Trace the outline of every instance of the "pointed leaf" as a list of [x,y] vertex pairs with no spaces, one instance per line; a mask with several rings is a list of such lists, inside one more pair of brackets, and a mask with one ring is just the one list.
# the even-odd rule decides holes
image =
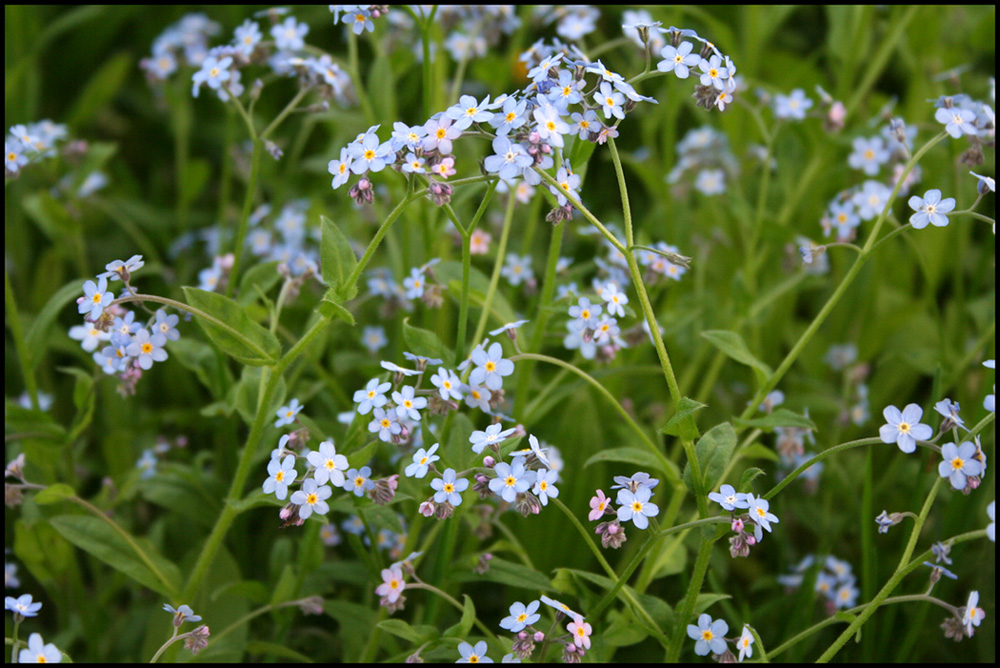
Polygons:
[[777,408],[771,413],[759,418],[747,420],[736,419],[737,425],[749,427],[758,428],[768,432],[772,430],[776,427],[796,427],[802,429],[815,430],[816,426],[809,418],[785,408]]
[[687,397],[682,397],[678,404],[676,412],[660,430],[658,431],[663,434],[677,436],[688,440],[692,440],[697,437],[697,430],[695,426],[695,433],[689,434],[685,427],[688,417],[707,406]]
[[409,324],[409,318],[403,318],[403,335],[408,351],[418,356],[444,360],[444,367],[454,367],[454,352],[442,343],[435,333]]
[[339,302],[351,299],[357,294],[357,285],[346,286],[346,281],[357,265],[357,259],[347,237],[340,228],[327,217],[321,216],[322,237],[321,242],[321,274],[325,283],[334,290]]
[[710,330],[700,333],[703,337],[728,356],[737,361],[754,369],[761,383],[772,373],[770,367],[755,357],[750,351],[742,337],[736,332],[724,330]]
[[211,316],[214,320],[196,316],[206,334],[218,348],[238,361],[248,366],[262,366],[276,363],[281,352],[281,345],[273,334],[250,318],[242,307],[234,301],[220,294],[185,286],[183,290],[188,303],[193,307]]
[[133,537],[132,541],[143,553],[156,570],[152,570],[131,545],[114,529],[104,521],[94,517],[78,515],[60,515],[49,520],[50,524],[68,541],[148,588],[172,599],[176,598],[181,583],[180,571],[175,565],[157,553],[147,541]]
[[714,488],[716,483],[729,461],[737,442],[737,436],[732,426],[727,422],[710,429],[695,445],[695,449],[703,479],[700,486],[696,483],[691,472],[690,463],[686,464],[683,475],[684,482],[689,489],[696,494],[700,494]]

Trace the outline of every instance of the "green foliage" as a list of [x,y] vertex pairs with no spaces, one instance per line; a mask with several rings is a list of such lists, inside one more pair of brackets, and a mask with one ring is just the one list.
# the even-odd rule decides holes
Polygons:
[[[245,91],[226,103],[205,84],[193,98],[191,64],[156,82],[140,65],[164,31],[190,13],[185,7],[5,6],[5,115],[7,127],[50,119],[69,134],[5,180],[7,558],[21,583],[7,594],[29,593],[44,605],[39,615],[7,627],[14,653],[37,631],[76,662],[148,661],[175,631],[162,604],[190,605],[212,632],[196,661],[455,661],[460,643],[486,640],[493,661],[512,651],[513,637],[498,626],[512,604],[555,595],[594,627],[584,662],[653,662],[696,659],[686,629],[702,613],[727,621],[733,638],[749,623],[759,636],[753,660],[879,662],[989,662],[995,653],[995,583],[985,507],[995,495],[995,425],[983,402],[996,378],[981,362],[995,357],[995,194],[978,197],[971,171],[995,177],[994,137],[943,139],[914,160],[916,179],[842,244],[823,232],[823,215],[868,180],[896,185],[888,165],[872,176],[847,165],[854,139],[880,136],[894,117],[918,132],[900,167],[942,130],[929,100],[961,93],[992,106],[996,14],[993,6],[650,6],[652,20],[693,30],[731,58],[743,82],[725,112],[699,108],[691,95],[701,70],[681,81],[622,33],[626,10],[606,5],[580,47],[648,95],[615,126],[618,136],[596,143],[568,133],[548,176],[569,162],[584,206],[556,228],[546,218],[556,201],[543,182],[505,213],[509,196],[485,170],[494,127],[481,122],[454,144],[455,175],[446,180],[389,168],[370,174],[372,203],[356,204],[358,176],[332,191],[328,163],[373,125],[384,142],[397,122],[419,126],[466,95],[494,100],[529,86],[524,51],[556,31],[553,8],[512,7],[519,26],[505,34],[477,7],[458,17],[448,8],[392,7],[360,36],[331,20],[327,6],[293,8],[292,15],[310,26],[303,58],[329,53],[337,84],[300,62],[289,77],[268,71],[278,13],[255,17],[265,42],[240,70]],[[155,335],[155,310],[180,316],[166,359],[124,378],[99,364],[107,339],[83,347],[66,332],[82,322],[75,300],[107,263],[140,254],[146,262],[129,284],[108,281],[119,307]],[[515,341],[492,335],[515,366],[487,413],[439,395],[426,372],[398,383],[381,360],[412,369],[402,352],[438,359],[453,372],[488,330],[522,319]],[[940,445],[974,438],[962,427],[939,433],[909,456],[878,439],[884,406],[916,403],[935,430],[943,424],[933,405],[945,397],[955,401],[990,467],[965,495],[937,476]],[[535,436],[559,469],[558,495],[541,508],[479,497],[497,462],[526,447]],[[333,487],[329,510],[298,525],[291,497],[313,470],[304,459],[329,438],[351,468],[371,467],[379,491],[361,496]],[[372,379],[413,386],[430,402],[398,442],[381,442],[352,397]],[[659,510],[645,531],[623,521],[626,542],[603,548],[615,512],[589,522],[589,502],[599,489],[617,509],[613,479],[640,471],[660,479],[650,500]],[[730,513],[706,498],[724,484],[768,500],[779,520],[744,559],[731,557]],[[580,295],[601,304],[594,277],[627,293],[619,337],[590,348],[565,324]],[[827,554],[852,567],[858,606],[834,612],[818,588]],[[957,201],[947,227],[910,228],[908,198],[934,188]],[[937,628],[976,589],[987,618],[972,637],[953,644]],[[261,491],[273,453],[284,435],[297,456],[296,478],[283,500]],[[677,175],[690,159],[678,146],[704,127],[725,138],[728,154]],[[205,48],[223,45],[258,7],[211,6],[203,14],[220,26]],[[375,594],[382,570],[404,559],[405,604],[391,613]],[[432,482],[448,467],[470,483],[456,508],[431,503]],[[958,581],[940,579],[927,596],[929,547],[950,542]],[[471,452],[469,434],[493,423],[522,428],[495,451]],[[774,100],[798,88],[814,103],[805,120],[776,119]],[[517,285],[500,272],[508,255],[529,256],[533,276]],[[405,299],[399,286],[413,267],[425,267],[428,288],[420,299]],[[424,479],[404,475],[417,446],[440,456]],[[725,192],[708,196],[694,184],[700,170],[719,167]],[[537,629],[564,635],[569,620],[542,604]],[[276,411],[296,398],[305,407],[295,423],[275,429]],[[537,645],[531,661],[559,661],[563,647],[553,637]],[[809,555],[817,557],[794,592],[780,581]],[[882,535],[873,521],[881,509],[907,517]],[[446,208],[425,191],[433,181],[454,188]],[[156,657],[160,662],[190,660],[179,641]],[[477,40],[466,58],[451,51],[463,32]],[[382,327],[387,343],[370,351],[369,327]],[[597,75],[588,72],[583,93],[592,108]],[[785,403],[758,408],[771,390],[782,390]],[[826,244],[803,266],[801,245]],[[641,327],[651,319],[660,326],[655,346]],[[838,128],[825,94],[846,112]],[[795,479],[788,474],[813,456],[819,460]],[[855,352],[846,363],[833,354],[847,343]],[[608,235],[639,263],[631,268]]]

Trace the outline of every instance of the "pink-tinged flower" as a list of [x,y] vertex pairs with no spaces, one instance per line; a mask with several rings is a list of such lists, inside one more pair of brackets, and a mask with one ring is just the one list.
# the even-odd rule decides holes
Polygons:
[[396,602],[405,588],[401,567],[395,566],[396,567],[383,569],[381,575],[383,579],[383,583],[376,588],[376,593],[381,597],[387,598],[390,604]]
[[589,500],[591,510],[588,516],[588,521],[595,521],[601,518],[604,514],[610,500],[605,495],[602,490],[596,490],[596,495]]
[[590,636],[592,632],[592,628],[590,624],[585,622],[582,616],[576,615],[573,622],[567,624],[567,629],[573,637],[575,645],[582,648],[589,649],[591,645]]

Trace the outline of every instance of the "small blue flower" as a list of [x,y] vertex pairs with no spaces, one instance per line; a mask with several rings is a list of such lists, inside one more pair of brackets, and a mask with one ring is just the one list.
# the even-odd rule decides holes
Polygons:
[[391,387],[391,383],[387,382],[381,383],[378,378],[373,378],[368,383],[364,389],[356,391],[353,396],[353,401],[358,404],[358,413],[364,415],[370,412],[373,407],[380,407],[386,404],[388,400],[385,394]]
[[962,490],[966,488],[968,476],[980,476],[984,468],[982,462],[975,457],[978,449],[975,443],[969,442],[964,442],[959,445],[952,443],[947,443],[942,446],[942,454],[943,460],[939,465],[939,476],[948,479],[954,490]]
[[405,475],[409,477],[421,478],[425,477],[431,464],[441,458],[434,453],[438,450],[439,444],[435,444],[428,450],[421,448],[414,453],[412,463],[405,468]]
[[690,72],[690,68],[697,66],[702,60],[700,55],[696,53],[692,53],[693,46],[690,42],[684,41],[677,47],[670,45],[665,46],[661,49],[660,54],[663,59],[657,65],[657,69],[662,72],[673,72],[679,79],[685,79],[689,77]]
[[329,506],[326,501],[332,494],[332,489],[326,484],[319,485],[314,478],[308,478],[302,483],[302,488],[291,495],[290,502],[299,506],[299,517],[303,520],[307,519],[314,513],[325,515],[329,510]]
[[472,353],[471,362],[476,365],[469,377],[469,383],[475,385],[484,385],[493,392],[501,389],[504,377],[512,374],[514,370],[514,365],[512,361],[503,358],[503,349],[499,342],[493,342],[487,352],[479,348]]
[[751,520],[764,529],[771,533],[771,523],[779,523],[778,518],[773,514],[769,512],[769,502],[762,498],[756,498],[751,492],[747,496],[748,507]]
[[400,434],[402,430],[401,426],[397,420],[397,413],[395,410],[388,412],[382,408],[374,408],[373,414],[373,418],[368,426],[369,432],[373,433],[378,432],[379,438],[384,442],[389,442],[393,436]]
[[78,312],[86,315],[92,321],[98,320],[106,307],[112,302],[114,297],[112,293],[107,291],[107,279],[102,276],[96,284],[91,280],[86,281],[83,286],[84,292],[84,298],[79,303]]
[[320,444],[318,451],[310,452],[307,456],[307,462],[315,468],[313,476],[317,483],[325,484],[329,481],[338,487],[342,486],[345,478],[344,473],[348,468],[348,461],[344,455],[337,454],[333,439],[328,439]]
[[908,454],[913,453],[916,448],[916,440],[929,440],[933,434],[933,429],[928,425],[919,423],[922,416],[922,409],[916,404],[910,403],[901,411],[892,405],[885,408],[883,414],[887,423],[880,428],[880,439],[887,444],[896,443],[901,451]]
[[295,455],[289,454],[282,460],[275,458],[270,460],[267,468],[269,476],[265,481],[262,488],[265,494],[275,493],[276,497],[280,500],[284,500],[288,492],[288,486],[296,479],[297,474],[294,468],[295,460]]
[[347,472],[342,488],[349,492],[353,492],[357,497],[361,497],[367,491],[375,487],[374,482],[370,480],[371,470],[369,466],[363,466],[360,470],[352,468]]
[[597,317],[601,315],[603,308],[599,305],[593,305],[587,297],[580,297],[577,305],[570,306],[568,311],[570,316],[574,318],[573,325],[578,331],[582,331],[586,329],[594,329],[598,322]]
[[604,113],[606,119],[610,119],[613,116],[619,119],[624,119],[624,95],[614,90],[611,83],[606,81],[601,83],[599,91],[595,92],[593,96],[594,101],[600,106]]
[[423,295],[425,287],[425,279],[423,271],[418,267],[412,267],[410,276],[404,279],[403,284],[406,298],[411,299],[419,299]]
[[175,618],[174,626],[180,626],[181,623],[186,622],[194,622],[201,621],[202,617],[194,614],[192,609],[189,605],[184,604],[175,609],[168,604],[164,604],[163,610],[172,613]]
[[940,123],[945,124],[945,131],[952,137],[957,139],[964,134],[974,135],[978,132],[973,122],[976,120],[976,115],[973,111],[956,107],[948,108],[941,107],[936,110],[935,115],[935,119]]
[[942,200],[941,191],[937,189],[931,189],[926,192],[923,197],[913,196],[908,200],[909,207],[916,212],[909,219],[914,229],[923,229],[929,224],[939,227],[947,227],[949,220],[947,215],[956,207],[956,200],[952,198],[946,198]]
[[535,484],[532,491],[536,495],[543,506],[547,506],[548,497],[557,498],[560,491],[554,486],[558,479],[558,472],[543,468],[535,471]]
[[659,512],[658,506],[648,501],[653,493],[649,487],[641,487],[634,492],[628,489],[620,489],[617,498],[618,505],[617,516],[619,522],[632,521],[637,528],[646,529],[649,523],[648,518],[657,516]]
[[695,653],[700,656],[705,656],[711,653],[718,655],[724,654],[727,646],[724,637],[729,629],[728,624],[722,619],[713,621],[707,613],[702,613],[698,619],[698,625],[687,625],[687,632],[689,637],[696,640]]
[[501,431],[503,426],[499,423],[488,425],[485,431],[475,430],[470,437],[470,441],[472,444],[472,449],[475,454],[480,454],[486,446],[491,446],[498,445],[515,432],[514,428]]
[[163,347],[166,343],[166,337],[162,334],[157,333],[151,336],[147,329],[140,329],[136,334],[133,342],[127,346],[126,351],[128,355],[136,358],[139,365],[143,370],[149,370],[154,362],[163,362],[169,357]]
[[373,355],[383,348],[388,342],[384,328],[380,325],[362,327],[361,335],[362,343],[369,352]]
[[297,51],[303,49],[305,45],[304,38],[309,31],[309,26],[306,22],[298,23],[294,17],[288,16],[284,22],[273,26],[270,32],[275,41],[275,46],[280,50]]
[[452,371],[442,367],[436,373],[431,376],[430,380],[433,385],[438,388],[439,395],[443,401],[448,401],[449,399],[462,400],[461,385],[461,379]]
[[451,468],[447,468],[443,473],[441,478],[437,478],[431,481],[430,486],[436,491],[433,498],[434,502],[438,504],[442,504],[446,502],[455,507],[461,505],[462,501],[461,492],[465,491],[469,485],[469,481],[463,478],[457,478],[455,470]]
[[495,477],[489,481],[489,489],[508,503],[513,503],[517,495],[525,492],[530,488],[534,478],[534,472],[526,470],[522,459],[518,458],[511,464],[500,462],[494,467]]
[[516,602],[509,607],[509,615],[499,622],[500,627],[513,633],[517,633],[529,626],[535,623],[540,619],[540,615],[536,613],[540,605],[540,601],[536,600],[526,605],[520,602]]
[[720,504],[724,510],[733,511],[738,508],[743,509],[749,508],[749,504],[747,500],[747,494],[743,493],[737,493],[732,485],[724,484],[720,488],[720,492],[713,492],[708,495],[709,499]]
[[411,386],[402,386],[401,391],[393,392],[392,398],[396,406],[396,414],[399,419],[407,418],[414,421],[420,421],[421,417],[418,410],[427,407],[427,397],[414,397],[415,388]]
[[871,177],[877,175],[881,166],[889,161],[891,155],[882,137],[877,136],[869,138],[858,137],[853,142],[853,151],[848,158],[848,163],[851,168],[861,170]]
[[462,642],[457,646],[461,657],[456,663],[492,663],[494,662],[485,655],[487,650],[487,643],[484,641],[480,641],[474,646],[466,642]]
[[230,80],[231,74],[229,69],[233,62],[232,57],[227,56],[220,59],[212,56],[207,56],[202,62],[200,70],[194,73],[192,79],[193,83],[192,94],[194,97],[198,97],[201,85],[206,84],[213,90],[219,91],[225,82]]
[[9,596],[5,598],[5,609],[11,611],[24,617],[35,617],[42,606],[42,602],[33,602],[33,598],[31,594],[24,594],[16,598]]
[[153,326],[153,330],[163,336],[168,340],[175,341],[180,338],[180,334],[176,327],[179,320],[179,316],[175,314],[168,315],[164,309],[160,309],[156,311],[156,321]]
[[523,170],[533,164],[533,159],[519,143],[515,143],[505,136],[497,136],[492,143],[494,155],[488,156],[483,163],[487,173],[494,173],[508,183],[512,183]]
[[957,580],[958,576],[944,567],[934,563],[925,561],[921,563],[927,566],[938,573],[939,575],[943,575],[951,579]]
[[274,427],[279,428],[289,424],[292,424],[303,407],[297,398],[293,398],[289,404],[280,408],[276,413],[278,420],[275,420]]

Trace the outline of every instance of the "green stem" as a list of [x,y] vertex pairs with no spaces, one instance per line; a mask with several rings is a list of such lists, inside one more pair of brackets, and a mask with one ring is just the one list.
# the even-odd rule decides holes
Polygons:
[[555,365],[575,373],[590,384],[611,403],[629,426],[641,439],[646,448],[661,462],[661,469],[666,475],[670,483],[677,485],[681,484],[679,473],[675,464],[668,459],[662,451],[634,420],[612,394],[594,378],[574,365],[554,357],[533,353],[522,353],[509,358],[515,362],[521,360],[533,360]]
[[[676,615],[674,632],[667,655],[667,661],[672,663],[678,661],[688,620],[692,619],[695,607],[707,569],[710,556],[715,541],[703,538],[699,550],[689,584],[686,596],[680,607],[680,612]],[[727,521],[729,518],[721,518]]]
[[247,338],[238,330],[234,328],[228,323],[185,303],[171,299],[154,295],[134,294],[129,296],[121,297],[113,301],[111,305],[133,302],[140,302],[149,301],[166,305],[188,312],[196,317],[201,318],[224,330],[229,334],[243,343],[264,359],[269,356],[253,342]]
[[923,507],[914,525],[908,542],[895,573],[876,596],[817,660],[818,663],[827,663],[875,612],[894,589],[911,570],[919,566],[919,564],[909,564],[909,560],[931,507],[944,479],[939,477],[935,481],[926,499]]
[[[565,225],[560,224],[554,227],[549,247],[545,275],[543,280],[542,291],[535,312],[537,313],[533,326],[529,349],[533,351],[540,351],[550,313],[549,309],[555,289],[555,278]],[[532,388],[530,383],[519,383],[516,391],[514,405],[519,413],[526,404],[528,391]],[[534,361],[529,361],[525,366],[522,377],[529,378],[533,377]]]
[[183,591],[182,600],[192,600],[199,588],[226,534],[239,512],[233,504],[240,499],[248,476],[251,470],[252,461],[270,417],[267,411],[276,393],[278,385],[283,373],[316,337],[327,331],[329,319],[321,316],[294,346],[285,353],[274,366],[266,380],[266,385],[259,395],[258,409],[235,473],[221,513],[192,570],[188,582]]
[[391,226],[401,214],[406,207],[427,191],[423,190],[411,194],[399,202],[380,226],[365,252],[345,282],[344,293],[356,283]]
[[303,99],[310,89],[306,87],[302,87],[299,91],[278,115],[272,121],[259,136],[260,141],[267,140],[270,136],[280,125],[287,117],[291,113],[295,110],[299,102]]
[[[666,637],[646,610],[638,602],[632,592],[617,584],[620,580],[614,570],[604,557],[600,550],[591,538],[593,534],[587,531],[573,512],[557,498],[549,498],[553,503],[566,515],[583,538],[585,544],[589,547],[608,576],[623,594],[624,602],[630,606],[642,625],[661,642],[665,641]],[[647,542],[657,540],[652,535]]]
[[253,150],[251,158],[251,168],[238,230],[234,247],[234,259],[232,268],[230,272],[226,290],[226,296],[231,298],[233,296],[239,273],[249,218],[252,213],[253,205],[260,175],[260,166],[264,149],[263,140],[258,138],[253,141]]
[[[421,582],[416,582],[411,584],[406,584],[406,589],[423,589],[432,592],[448,602],[456,608],[459,612],[464,614],[465,606],[445,592],[431,585]],[[488,637],[498,646],[500,646],[499,640],[492,631],[476,618],[473,623],[477,626],[482,633]]]
[[363,112],[369,125],[374,125],[376,117],[369,100],[359,72],[357,37],[352,31],[348,31],[348,63],[349,73],[354,83]]
[[[653,341],[655,349],[667,383],[673,405],[677,407],[681,398],[675,374],[644,284],[642,280],[642,275],[633,252],[626,247],[622,252],[626,259],[634,288],[637,292]],[[622,202],[627,247],[634,245],[630,206],[623,168],[614,140],[609,138],[608,143],[619,186]]]
[[29,396],[33,410],[39,410],[38,392],[31,355],[25,344],[24,335],[10,278],[8,269],[5,262],[5,304],[7,319],[7,323],[11,330],[18,359],[24,378],[24,384]]
[[947,133],[942,132],[926,143],[907,163],[873,228],[861,252],[831,296],[777,368],[762,386],[754,398],[740,416],[741,420],[746,420],[755,412],[766,396],[774,388],[798,357],[830,313],[844,295],[862,267],[871,256],[874,251],[880,229],[890,212],[901,187],[907,176],[923,155],[939,142],[948,137]]
[[628,581],[632,574],[641,563],[654,544],[659,543],[658,539],[677,533],[685,532],[695,527],[714,524],[727,524],[731,521],[729,517],[721,516],[701,519],[660,530],[654,535],[638,550],[624,570],[613,588],[607,592],[601,600],[589,611],[589,615],[596,618],[604,608],[614,600],[619,590]]
[[[513,213],[516,202],[513,192],[509,192],[501,236],[497,250],[497,256],[486,295],[484,299],[483,308],[472,340],[475,346],[481,341],[484,335],[499,281],[501,271],[506,255],[506,249],[512,225]],[[471,366],[466,369],[471,371]]]

